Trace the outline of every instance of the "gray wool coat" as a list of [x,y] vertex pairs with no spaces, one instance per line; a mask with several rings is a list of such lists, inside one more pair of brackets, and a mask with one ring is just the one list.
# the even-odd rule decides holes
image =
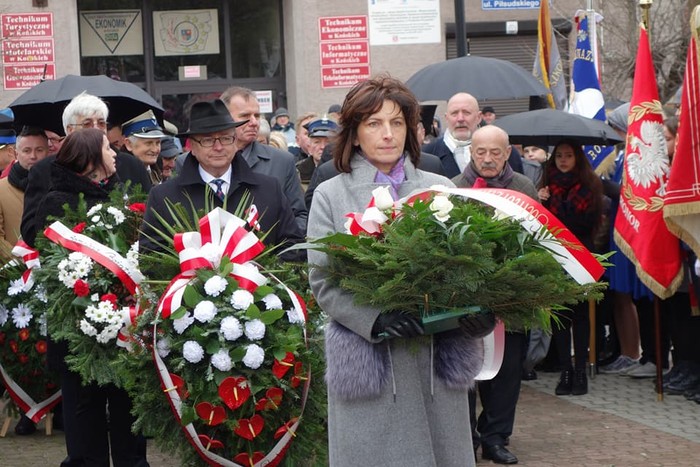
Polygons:
[[[330,463],[333,467],[372,465],[383,466],[462,467],[475,465],[471,440],[467,392],[483,362],[483,345],[481,340],[468,339],[459,330],[430,337],[384,340],[371,338],[371,329],[380,311],[374,308],[354,305],[352,295],[332,285],[321,270],[312,266],[327,264],[327,257],[323,254],[309,249],[310,283],[317,301],[330,318],[326,331],[326,381],[328,385],[328,427]],[[345,232],[345,213],[363,211],[371,197],[371,191],[381,185],[373,182],[377,169],[359,155],[352,159],[352,173],[339,175],[319,185],[315,193],[309,216],[308,235],[310,239],[321,237],[333,232]],[[437,184],[454,186],[448,178],[418,170],[407,160],[405,164],[406,180],[398,191],[401,198],[415,190]]]

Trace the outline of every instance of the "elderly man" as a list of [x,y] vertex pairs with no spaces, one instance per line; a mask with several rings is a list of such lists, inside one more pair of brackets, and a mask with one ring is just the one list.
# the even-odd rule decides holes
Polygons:
[[161,160],[161,172],[163,181],[170,179],[172,177],[176,176],[175,170],[176,164],[176,159],[182,152],[175,141],[174,137],[169,136],[164,138],[161,142],[160,158]]
[[152,184],[157,185],[163,181],[161,170],[157,164],[159,155],[161,151],[161,139],[166,136],[159,124],[152,110],[150,110],[141,114],[122,124],[121,128],[124,139],[124,149],[141,161],[148,172]]
[[[482,117],[478,102],[473,96],[467,93],[457,93],[448,100],[445,116],[447,128],[443,136],[424,146],[423,151],[438,156],[441,160],[446,176],[453,177],[463,172],[471,159],[471,137],[480,125]],[[522,162],[519,154],[514,153],[508,163],[518,172],[522,173]]]
[[224,207],[233,213],[247,193],[260,214],[259,222],[262,230],[270,233],[263,240],[268,244],[296,243],[303,240],[304,235],[296,222],[288,201],[276,180],[271,177],[253,172],[241,155],[236,153],[236,128],[246,125],[245,121],[234,122],[225,104],[218,100],[195,103],[191,109],[190,128],[184,135],[188,136],[191,144],[191,152],[186,156],[182,170],[177,177],[153,188],[149,195],[140,243],[141,250],[159,250],[158,239],[154,226],[172,225],[173,219],[167,203],[179,203],[186,208],[203,209],[208,198],[212,207]]
[[250,89],[238,87],[230,87],[221,95],[221,99],[226,105],[234,122],[245,122],[235,129],[236,142],[234,150],[242,152],[242,156],[254,172],[270,176],[278,180],[283,192],[288,199],[300,228],[305,232],[308,213],[304,200],[302,188],[296,170],[294,158],[290,153],[256,142],[258,132],[260,116],[260,108],[255,93]]
[[336,122],[326,117],[315,119],[303,125],[303,130],[307,132],[309,143],[307,147],[309,157],[297,163],[297,167],[303,188],[307,187],[317,166],[321,164],[321,158],[330,138],[336,134],[339,128]]
[[[470,391],[470,405],[473,441],[476,450],[480,444],[482,448],[482,457],[500,464],[515,464],[519,460],[505,446],[512,433],[520,387],[526,341],[526,335],[522,332],[506,332],[505,351],[502,365],[496,377],[491,380],[479,382],[477,386],[482,406],[482,411],[477,421],[476,415],[475,392]],[[471,187],[479,178],[484,180],[488,187],[518,191],[536,200],[537,192],[531,181],[525,176],[514,171],[507,162],[511,154],[508,135],[504,130],[492,125],[488,125],[475,131],[471,140],[472,158],[463,172],[452,179],[457,187]]]
[[308,130],[303,126],[318,118],[318,114],[314,112],[307,112],[298,117],[296,124],[297,129],[295,138],[298,151],[295,153],[289,149],[295,156],[297,164],[309,157],[312,151],[311,143],[312,143],[308,135]]

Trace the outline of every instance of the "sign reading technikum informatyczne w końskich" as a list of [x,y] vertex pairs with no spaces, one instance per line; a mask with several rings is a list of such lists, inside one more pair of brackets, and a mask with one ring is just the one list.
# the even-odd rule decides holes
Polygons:
[[536,9],[540,7],[541,0],[482,0],[482,10],[489,10],[512,9]]

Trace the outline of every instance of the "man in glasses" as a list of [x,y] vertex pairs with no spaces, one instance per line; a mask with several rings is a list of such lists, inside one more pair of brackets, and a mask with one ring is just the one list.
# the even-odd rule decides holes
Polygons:
[[261,230],[269,233],[264,240],[265,244],[296,243],[304,240],[304,234],[298,226],[289,203],[277,181],[271,177],[253,172],[241,155],[236,155],[236,128],[247,122],[234,122],[224,103],[218,100],[194,103],[190,113],[190,129],[181,135],[189,137],[191,152],[185,156],[182,169],[177,177],[153,188],[150,192],[140,240],[141,251],[158,250],[156,229],[167,231],[166,226],[174,225],[168,203],[179,203],[185,208],[203,209],[207,204],[210,208],[223,207],[230,212],[234,212],[244,197],[248,195],[260,214],[258,220]]

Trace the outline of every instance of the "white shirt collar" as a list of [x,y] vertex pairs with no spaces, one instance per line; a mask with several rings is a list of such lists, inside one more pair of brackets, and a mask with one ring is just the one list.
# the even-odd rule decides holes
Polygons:
[[212,189],[216,190],[216,185],[212,183],[211,184],[212,180],[219,179],[224,180],[225,183],[222,186],[222,191],[226,194],[230,186],[232,171],[231,165],[223,175],[219,177],[215,177],[204,170],[201,165],[198,165],[199,174],[203,181],[209,185]]

